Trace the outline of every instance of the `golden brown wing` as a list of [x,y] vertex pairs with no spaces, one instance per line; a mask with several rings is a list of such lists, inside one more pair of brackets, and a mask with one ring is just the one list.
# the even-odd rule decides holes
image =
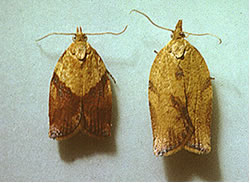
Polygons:
[[210,75],[209,71],[204,59],[197,49],[195,48],[186,41],[186,50],[185,59],[190,61],[185,64],[183,62],[182,66],[185,70],[189,70],[193,73],[184,72],[184,75],[188,75],[185,80],[185,85],[188,86],[186,91],[187,99],[188,112],[195,130],[191,138],[185,146],[185,149],[192,152],[200,154],[209,153],[211,149],[211,123],[212,101],[212,89]]
[[111,136],[111,125],[112,103],[112,94],[110,80],[108,77],[106,68],[101,58],[95,50],[87,43],[87,56],[84,65],[84,73],[83,75],[84,85],[82,101],[83,108],[82,125],[82,130],[90,135],[97,136]]
[[81,94],[78,90],[82,88],[82,84],[80,80],[75,77],[80,72],[81,64],[76,59],[72,58],[68,50],[68,48],[60,58],[55,68],[51,81],[50,85],[49,104],[49,137],[54,139],[61,140],[66,139],[70,137],[79,131],[80,127],[81,110]]
[[192,134],[194,130],[186,107],[186,97],[184,87],[185,84],[183,78],[183,73],[182,68],[179,67],[179,62],[183,61],[181,55],[177,57],[172,53],[172,45],[175,43],[171,40],[157,55],[152,66],[150,74],[149,83],[149,88],[148,92],[152,126],[153,132],[153,144],[154,152],[156,156],[161,155],[167,156],[172,154],[178,151],[183,148],[185,144]]

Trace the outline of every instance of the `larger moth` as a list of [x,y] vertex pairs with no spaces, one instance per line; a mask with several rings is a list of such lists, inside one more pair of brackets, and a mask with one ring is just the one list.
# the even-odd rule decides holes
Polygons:
[[[156,156],[168,156],[177,152],[182,149],[199,154],[205,154],[211,152],[211,125],[212,103],[213,92],[212,90],[210,73],[204,59],[197,49],[193,46],[185,39],[185,32],[182,31],[182,20],[179,20],[174,30],[163,28],[172,31],[172,40],[163,48],[159,51],[152,65],[149,79],[148,94],[153,136],[153,151]],[[145,14],[137,10],[131,10],[146,16],[151,23],[161,28],[163,27],[157,25]]]
[[113,34],[116,35],[120,34],[126,30],[127,26],[121,33],[113,33],[109,32],[103,33],[83,33],[81,27],[77,29],[76,33],[52,33],[45,36],[38,40],[40,40],[50,35],[58,34],[65,35],[74,35],[72,44],[67,48],[59,59],[55,67],[53,75],[50,83],[49,104],[49,137],[58,140],[63,140],[71,137],[78,132],[81,131],[90,136],[104,137],[111,135],[111,130],[112,98],[111,83],[108,76],[112,77],[106,68],[101,58],[94,48],[87,42],[87,35]]

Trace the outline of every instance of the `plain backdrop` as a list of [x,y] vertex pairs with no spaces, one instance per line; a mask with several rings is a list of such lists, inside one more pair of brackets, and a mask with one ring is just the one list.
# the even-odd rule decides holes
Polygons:
[[[49,0],[34,1],[24,0],[0,0],[0,48],[0,76],[1,80],[0,89],[0,181],[248,181],[249,165],[248,159],[249,139],[248,115],[249,61],[248,54],[249,48],[248,25],[248,1],[216,0],[205,1],[195,0],[161,0],[147,1],[137,0],[133,1],[111,0],[99,1],[89,0],[81,1],[73,0],[69,1]],[[152,147],[152,135],[148,99],[148,80],[151,66],[156,55],[153,51],[162,49],[171,39],[170,32],[159,29],[150,24],[143,16],[135,13],[129,14],[130,10],[135,8],[144,12],[160,25],[173,29],[179,19],[183,19],[183,31],[195,33],[204,33],[208,32],[219,36],[223,41],[221,45],[216,38],[208,36],[190,36],[186,39],[198,49],[205,59],[211,73],[214,92],[212,124],[212,150],[210,154],[201,156],[184,151],[169,157],[154,157]],[[35,40],[51,32],[76,32],[76,26],[82,26],[84,32],[120,31],[128,24],[127,32],[119,36],[106,35],[100,36],[89,36],[88,41],[97,51],[116,80],[117,84],[112,84],[113,96],[112,137],[100,140],[78,135],[69,140],[62,142],[54,141],[48,138],[48,109],[49,83],[58,59],[73,40],[70,36],[53,36],[36,43]]]

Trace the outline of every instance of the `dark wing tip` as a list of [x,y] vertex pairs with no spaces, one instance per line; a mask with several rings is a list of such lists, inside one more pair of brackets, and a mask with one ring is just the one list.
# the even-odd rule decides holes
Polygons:
[[51,128],[49,131],[49,137],[55,140],[56,138],[57,140],[57,138],[62,136],[62,132],[60,132],[60,130],[56,128]]

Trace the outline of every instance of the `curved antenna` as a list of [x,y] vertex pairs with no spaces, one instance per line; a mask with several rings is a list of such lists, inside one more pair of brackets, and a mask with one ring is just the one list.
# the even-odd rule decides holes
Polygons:
[[[89,35],[102,35],[106,34],[119,35],[125,32],[128,26],[127,24],[124,29],[120,32],[117,33],[111,32],[95,33],[84,33],[82,34]],[[72,35],[76,36],[78,34],[74,33],[62,33],[52,32],[54,33],[50,33],[44,36],[39,39],[36,40],[36,42],[40,41],[45,38],[52,35]],[[81,31],[81,26],[80,29]]]
[[106,34],[119,35],[125,32],[128,26],[127,24],[124,29],[120,32],[116,33],[112,32],[108,32],[96,33],[83,33],[86,35],[102,35]]
[[39,39],[36,40],[36,42],[40,41],[45,38],[52,35],[76,35],[76,33],[62,33],[52,32],[54,33],[50,33],[44,36]]
[[[173,34],[174,30],[163,27],[156,24],[144,13],[138,10],[134,9],[133,8],[130,12],[130,13],[135,12],[136,12],[143,15],[144,16],[155,26],[164,30],[171,31]],[[189,35],[185,37],[188,37],[190,35],[198,36],[202,36],[209,35],[214,37],[218,39],[219,40],[219,44],[223,43],[222,42],[221,38],[220,38],[216,35],[209,33],[198,34],[192,33],[184,32],[182,33]]]
[[219,40],[219,44],[223,43],[222,42],[222,39],[220,38],[216,35],[209,33],[198,34],[192,33],[184,32],[182,33],[189,35],[185,37],[188,37],[190,35],[198,36],[202,36],[209,35],[218,39]]
[[133,8],[130,12],[130,13],[135,12],[136,12],[144,16],[155,26],[164,30],[171,31],[173,34],[174,30],[160,26],[155,23],[144,13],[138,10],[134,9]]

